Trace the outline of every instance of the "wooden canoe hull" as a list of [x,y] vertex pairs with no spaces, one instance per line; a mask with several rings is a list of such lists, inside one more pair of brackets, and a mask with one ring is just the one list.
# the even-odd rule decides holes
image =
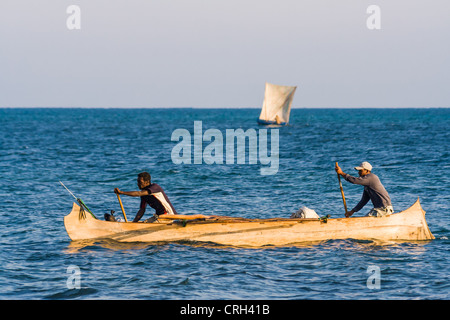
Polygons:
[[74,203],[71,213],[64,217],[64,222],[67,233],[72,240],[95,239],[110,239],[121,242],[168,242],[187,241],[210,242],[224,245],[252,247],[267,246],[281,246],[308,241],[318,241],[334,239],[385,240],[398,240],[407,241],[428,240],[435,239],[428,227],[425,217],[425,213],[418,200],[411,207],[404,211],[384,217],[362,217],[329,219],[325,222],[314,219],[292,219],[286,218],[264,219],[237,219],[216,217],[212,219],[204,219],[189,221],[173,221],[169,220],[159,223],[137,223],[111,222],[94,219],[91,215],[83,213],[78,204]]

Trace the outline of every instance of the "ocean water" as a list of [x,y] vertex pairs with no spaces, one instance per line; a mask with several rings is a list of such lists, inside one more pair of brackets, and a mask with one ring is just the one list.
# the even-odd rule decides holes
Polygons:
[[[450,109],[292,109],[290,126],[270,129],[279,131],[279,161],[276,175],[261,175],[262,163],[226,164],[174,164],[171,154],[178,142],[170,140],[175,129],[184,129],[194,133],[194,121],[202,121],[202,130],[217,129],[225,135],[226,129],[264,129],[256,124],[259,109],[0,109],[0,299],[78,299],[220,300],[225,299],[273,300],[316,299],[342,300],[448,299],[450,290],[448,267],[449,258],[450,168]],[[396,212],[408,208],[419,196],[435,240],[418,242],[388,242],[346,240],[299,243],[284,247],[242,248],[220,246],[212,243],[119,243],[112,241],[71,241],[64,228],[63,217],[71,211],[73,198],[57,181],[63,181],[70,190],[82,199],[99,218],[111,210],[121,213],[113,188],[136,191],[136,174],[142,171],[150,171],[153,180],[164,188],[179,214],[197,213],[246,217],[288,217],[300,207],[307,206],[321,215],[330,214],[332,218],[343,216],[344,209],[334,166],[336,160],[345,172],[357,174],[353,167],[363,161],[369,161],[390,194]],[[362,188],[342,181],[348,205],[351,209],[361,197]],[[121,196],[129,219],[133,218],[139,207],[139,199]],[[375,288],[370,277],[373,267],[379,271],[380,280]],[[369,204],[355,216],[364,215],[370,209]]]

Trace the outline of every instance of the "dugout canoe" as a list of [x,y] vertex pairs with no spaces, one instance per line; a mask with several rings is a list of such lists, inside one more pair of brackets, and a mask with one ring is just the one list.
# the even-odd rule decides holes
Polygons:
[[74,203],[72,210],[64,219],[65,228],[71,240],[98,239],[110,239],[121,242],[178,242],[182,241],[209,242],[223,245],[252,247],[269,246],[283,246],[308,241],[317,241],[335,239],[382,240],[397,240],[406,241],[429,240],[434,239],[425,219],[425,213],[418,199],[411,207],[401,212],[384,217],[362,217],[318,219],[285,218],[251,219],[218,216],[205,216],[201,215],[189,216],[180,215],[166,218],[160,218],[159,222],[150,223],[114,222],[100,220],[85,212],[78,204]]

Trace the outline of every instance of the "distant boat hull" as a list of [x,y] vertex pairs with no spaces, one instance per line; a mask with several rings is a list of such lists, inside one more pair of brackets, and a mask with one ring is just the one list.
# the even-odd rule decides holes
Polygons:
[[282,122],[278,123],[275,121],[271,121],[259,119],[257,120],[258,124],[263,125],[283,125],[281,126],[287,125],[287,122]]
[[205,219],[189,220],[165,220],[161,219],[161,223],[137,223],[113,222],[98,220],[81,210],[78,204],[74,203],[71,213],[64,217],[64,222],[67,233],[72,240],[95,239],[110,239],[121,242],[172,242],[183,241],[210,242],[225,245],[249,247],[274,246],[283,246],[308,241],[317,241],[335,239],[388,240],[413,241],[434,239],[425,219],[425,212],[418,201],[407,210],[384,217],[362,217],[329,219],[325,222],[317,219],[292,219],[288,218],[252,219],[212,216]]

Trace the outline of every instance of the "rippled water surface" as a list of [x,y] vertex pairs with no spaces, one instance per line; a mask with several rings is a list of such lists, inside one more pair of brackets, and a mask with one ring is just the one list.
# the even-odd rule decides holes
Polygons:
[[[450,290],[448,271],[449,250],[450,166],[450,109],[320,109],[292,109],[291,126],[279,128],[279,168],[275,175],[260,175],[261,164],[174,164],[170,155],[177,142],[171,140],[172,131],[182,128],[194,133],[194,121],[202,121],[203,130],[218,129],[225,135],[226,129],[263,129],[255,123],[260,111],[255,109],[0,109],[0,247],[0,299],[371,299],[448,299]],[[285,247],[245,248],[222,247],[212,243],[135,243],[123,244],[111,241],[70,241],[64,228],[63,217],[71,211],[73,197],[57,182],[62,181],[100,217],[111,210],[121,211],[112,189],[136,190],[136,173],[149,170],[154,180],[163,187],[179,213],[188,214],[200,213],[248,217],[287,217],[303,205],[313,209],[320,215],[342,216],[343,207],[334,165],[337,160],[345,172],[356,173],[352,168],[362,161],[369,161],[389,192],[396,210],[406,209],[420,196],[430,229],[437,239],[432,241],[383,243],[371,241],[344,240],[303,243]],[[343,181],[347,204],[351,207],[358,202],[363,189]],[[139,203],[136,198],[122,197],[129,219],[137,212]],[[380,289],[371,289],[368,269],[374,266],[380,270]],[[80,289],[70,282],[73,268],[79,271]],[[370,209],[368,204],[357,216]]]

